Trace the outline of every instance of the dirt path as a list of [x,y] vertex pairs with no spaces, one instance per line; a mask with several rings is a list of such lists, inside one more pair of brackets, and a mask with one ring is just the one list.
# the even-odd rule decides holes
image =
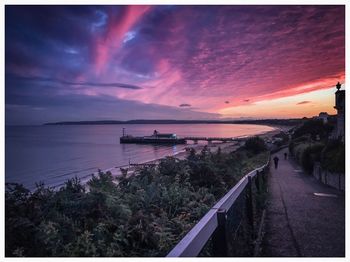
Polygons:
[[[283,153],[289,149],[284,149],[272,155],[272,160],[276,154],[280,159],[278,169],[271,165],[271,174],[269,180],[269,197],[268,201],[265,234],[263,245],[263,256],[276,257],[276,256],[291,257],[297,256],[310,257],[341,257],[345,256],[345,205],[344,196],[341,192],[322,184],[311,176],[305,174],[297,164],[292,160],[284,160]],[[318,196],[313,193],[319,193],[332,194],[329,196]]]

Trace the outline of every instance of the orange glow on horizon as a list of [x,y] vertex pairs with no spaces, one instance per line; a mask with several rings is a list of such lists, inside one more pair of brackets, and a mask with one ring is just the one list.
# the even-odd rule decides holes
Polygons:
[[310,117],[318,115],[321,112],[326,112],[329,114],[336,114],[334,107],[335,98],[334,94],[336,90],[334,87],[330,88],[292,96],[283,98],[278,98],[270,100],[266,100],[243,106],[225,108],[218,112],[225,117],[242,117],[265,118],[293,118]]

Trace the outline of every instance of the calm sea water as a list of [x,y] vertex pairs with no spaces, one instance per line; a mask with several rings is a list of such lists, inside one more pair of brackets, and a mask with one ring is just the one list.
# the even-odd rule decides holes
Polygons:
[[128,134],[137,135],[151,135],[155,129],[163,133],[175,133],[179,136],[200,136],[233,137],[257,134],[273,130],[271,127],[258,125],[208,124],[191,124],[153,125],[117,125],[65,126],[7,126],[5,136],[5,182],[15,182],[24,184],[28,188],[33,189],[36,182],[42,182],[50,186],[58,186],[68,179],[76,176],[82,179],[86,179],[99,170],[126,165],[130,162],[138,163],[153,159],[175,154],[184,149],[185,145],[168,146],[158,145],[120,144],[118,139],[122,134],[122,128],[125,127]]

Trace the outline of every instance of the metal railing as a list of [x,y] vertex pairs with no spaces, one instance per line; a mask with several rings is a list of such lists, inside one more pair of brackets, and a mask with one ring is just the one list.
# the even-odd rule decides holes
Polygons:
[[[223,197],[219,200],[167,255],[167,257],[194,257],[203,255],[206,256],[218,256],[222,257],[229,256],[242,256],[253,255],[253,250],[257,248],[251,245],[260,236],[257,236],[258,221],[262,214],[261,200],[261,196],[266,193],[265,188],[270,161],[269,159],[266,164],[252,171],[246,175]],[[247,251],[238,246],[245,243],[250,245]],[[206,252],[202,255],[204,248]],[[244,241],[242,240],[243,235]]]

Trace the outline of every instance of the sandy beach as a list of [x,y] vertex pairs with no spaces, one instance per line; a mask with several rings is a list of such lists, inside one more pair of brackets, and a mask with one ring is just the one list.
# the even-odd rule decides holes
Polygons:
[[[154,159],[139,163],[132,163],[129,165],[120,166],[107,169],[101,172],[111,172],[112,176],[117,180],[118,178],[122,176],[122,169],[127,171],[126,177],[129,177],[133,175],[137,169],[143,166],[152,165],[157,165],[160,161],[162,159],[166,157],[174,157],[181,160],[185,159],[188,155],[190,151],[182,150],[173,155],[169,155],[162,158]],[[238,141],[229,142],[221,143],[197,144],[192,144],[185,148],[191,148],[195,149],[196,153],[199,153],[206,145],[211,152],[216,152],[220,147],[223,152],[228,153],[236,150],[244,144],[245,140],[252,136],[241,136],[243,137],[238,137]],[[283,131],[285,132],[291,128],[287,126],[271,126],[274,130],[260,134],[254,135],[261,137],[266,141],[271,140],[273,136]]]

